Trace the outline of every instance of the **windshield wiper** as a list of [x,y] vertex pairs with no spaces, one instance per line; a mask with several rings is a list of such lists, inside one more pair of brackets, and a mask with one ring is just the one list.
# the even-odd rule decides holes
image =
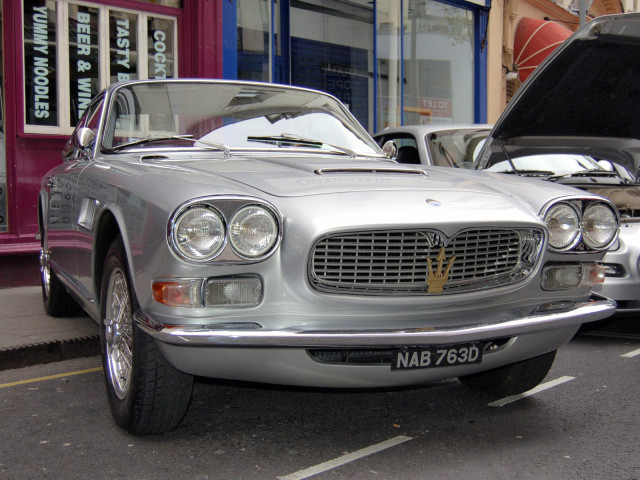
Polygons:
[[140,139],[135,140],[125,143],[117,145],[108,150],[110,152],[117,152],[131,147],[143,145],[149,143],[171,140],[179,140],[192,139],[193,135],[174,135],[170,136],[150,136]]
[[228,155],[229,149],[226,145],[209,142],[198,139],[194,139],[192,135],[180,135],[158,136],[151,136],[118,145],[108,150],[109,153],[113,153],[132,147],[155,142],[175,140],[185,140],[194,143],[198,143],[223,151]]
[[618,177],[620,177],[617,172],[598,169],[588,169],[580,171],[559,175],[554,175],[548,179],[553,181],[564,178],[588,176]]
[[539,170],[525,170],[522,169],[518,170],[508,170],[499,172],[497,173],[510,174],[515,174],[523,176],[540,177],[548,177],[554,175],[555,172],[551,171]]
[[259,142],[277,144],[284,144],[296,146],[306,146],[320,148],[327,146],[347,155],[354,158],[357,156],[357,152],[344,147],[332,144],[328,144],[319,140],[311,139],[288,133],[283,133],[279,135],[269,136],[248,136],[247,141]]

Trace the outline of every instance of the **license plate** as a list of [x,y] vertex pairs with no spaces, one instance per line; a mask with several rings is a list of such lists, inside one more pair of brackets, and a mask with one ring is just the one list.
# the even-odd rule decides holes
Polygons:
[[394,350],[392,357],[391,370],[403,370],[427,368],[433,368],[462,365],[481,363],[483,350],[483,345],[479,343],[461,344],[447,346],[417,347],[406,348]]

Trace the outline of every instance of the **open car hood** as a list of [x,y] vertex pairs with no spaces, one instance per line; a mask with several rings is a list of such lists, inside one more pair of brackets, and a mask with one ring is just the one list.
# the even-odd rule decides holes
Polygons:
[[475,168],[484,169],[509,158],[550,153],[574,153],[588,155],[618,163],[637,176],[640,160],[640,64],[640,14],[602,16],[588,23],[569,38],[542,63],[519,90],[496,123],[475,164]]

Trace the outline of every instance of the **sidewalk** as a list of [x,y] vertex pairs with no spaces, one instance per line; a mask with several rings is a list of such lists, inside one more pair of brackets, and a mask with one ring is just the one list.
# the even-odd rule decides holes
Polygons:
[[92,319],[85,315],[69,318],[54,318],[47,315],[44,311],[40,286],[23,286],[11,288],[0,288],[0,370],[18,368],[99,354],[99,327]]

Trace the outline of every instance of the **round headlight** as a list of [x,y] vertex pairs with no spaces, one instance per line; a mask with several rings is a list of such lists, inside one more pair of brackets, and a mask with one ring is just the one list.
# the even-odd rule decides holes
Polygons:
[[580,218],[577,210],[570,205],[565,203],[560,203],[550,208],[545,217],[545,221],[550,231],[550,246],[556,249],[564,249],[573,245],[577,240],[580,233]]
[[271,211],[261,206],[255,205],[250,205],[239,209],[233,216],[229,224],[229,237],[231,245],[238,254],[244,257],[251,258],[256,258],[266,254],[275,244],[278,239],[278,222]]
[[585,209],[583,216],[583,240],[588,247],[595,249],[605,248],[614,238],[618,228],[616,216],[612,209],[601,203],[597,203],[591,205]]
[[198,206],[181,213],[174,223],[172,234],[174,244],[179,254],[192,261],[201,262],[208,261],[217,255],[224,245],[225,237],[225,228],[223,219],[217,210],[204,206]]

